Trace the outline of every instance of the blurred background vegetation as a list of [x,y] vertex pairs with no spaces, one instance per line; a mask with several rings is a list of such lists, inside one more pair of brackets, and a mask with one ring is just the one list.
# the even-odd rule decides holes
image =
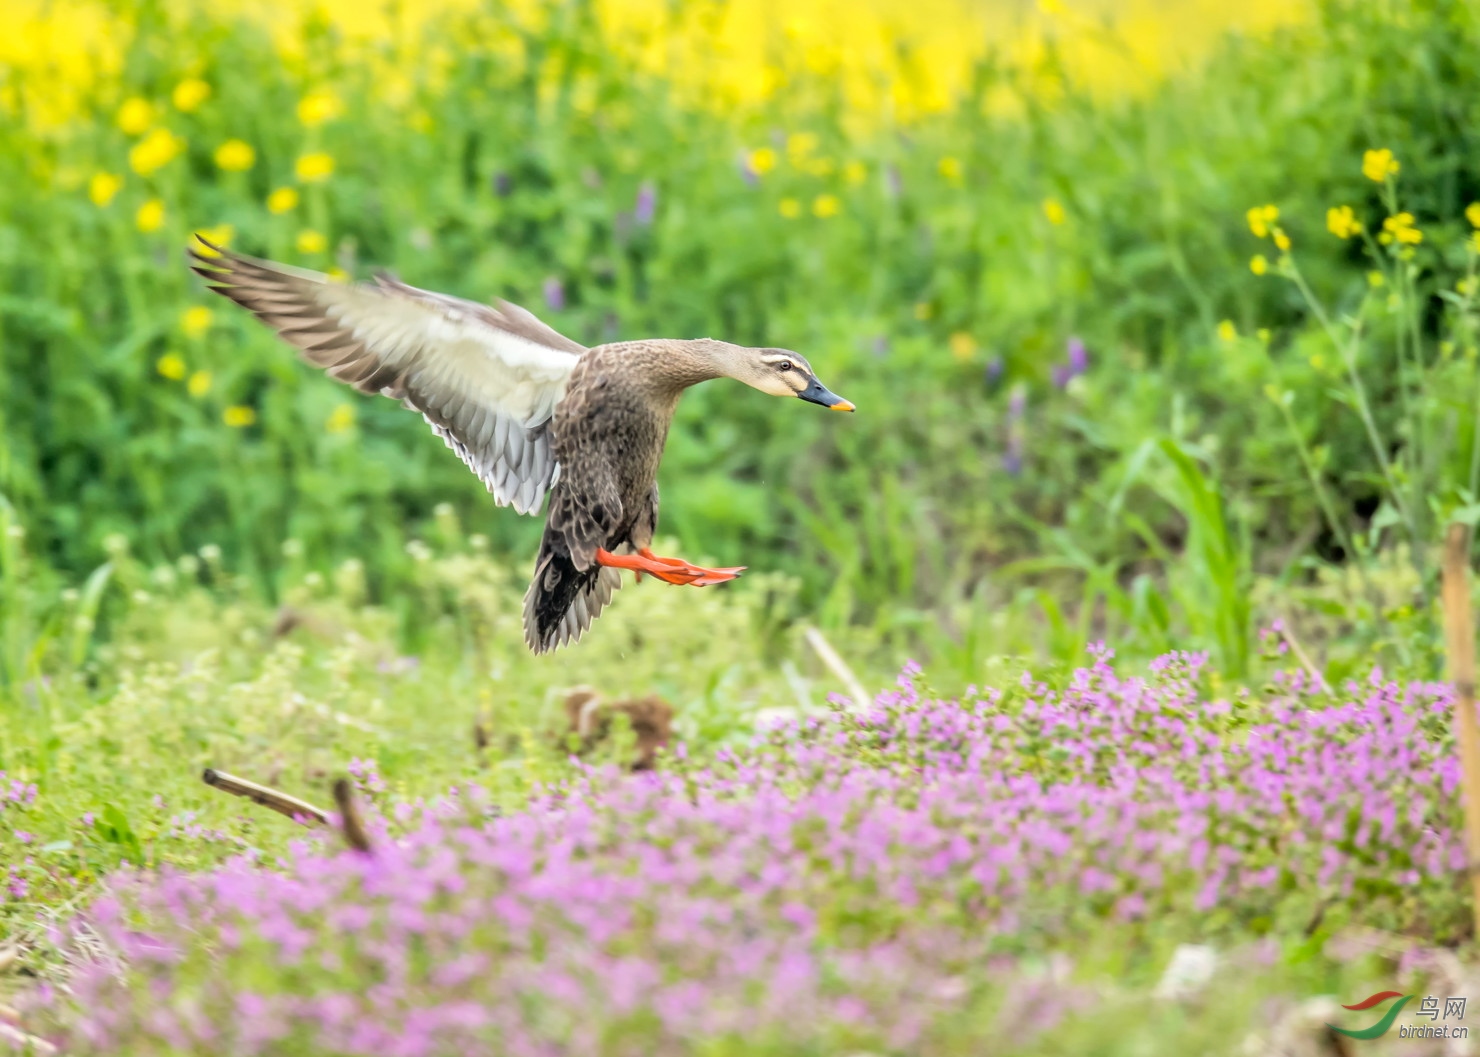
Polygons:
[[980,679],[985,658],[1012,653],[1071,660],[1095,637],[1136,655],[1203,646],[1233,680],[1256,670],[1255,627],[1282,616],[1333,678],[1368,660],[1434,672],[1433,550],[1443,521],[1479,511],[1474,274],[1480,171],[1480,17],[1459,0],[1328,0],[1307,5],[920,3],[868,7],[747,3],[468,2],[302,8],[117,1],[9,6],[0,94],[0,475],[3,683],[13,689],[95,650],[95,629],[125,628],[147,582],[118,590],[120,560],[206,585],[204,568],[230,569],[229,591],[270,604],[352,566],[413,651],[442,625],[427,601],[424,541],[526,574],[540,525],[500,510],[415,415],[351,393],[301,365],[261,327],[206,295],[181,257],[192,230],[246,251],[359,276],[386,266],[414,284],[478,299],[509,296],[581,342],[704,334],[801,350],[861,411],[842,421],[723,383],[701,387],[683,401],[663,469],[664,526],[686,553],[778,575],[749,585],[756,657],[772,655],[798,621],[817,622],[881,669],[913,650],[947,678]]

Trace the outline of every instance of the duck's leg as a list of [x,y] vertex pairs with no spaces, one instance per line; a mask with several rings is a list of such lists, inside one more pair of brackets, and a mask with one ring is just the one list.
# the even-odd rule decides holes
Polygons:
[[709,568],[697,566],[681,559],[661,557],[654,554],[647,548],[642,548],[636,555],[617,555],[599,548],[595,557],[599,565],[633,570],[637,574],[648,573],[665,582],[678,585],[707,586],[735,579],[747,567]]
[[648,548],[640,548],[638,552],[640,556],[682,571],[687,574],[698,573],[698,578],[687,582],[694,586],[705,586],[736,579],[747,567],[728,567],[706,568],[693,565],[682,559],[657,556]]

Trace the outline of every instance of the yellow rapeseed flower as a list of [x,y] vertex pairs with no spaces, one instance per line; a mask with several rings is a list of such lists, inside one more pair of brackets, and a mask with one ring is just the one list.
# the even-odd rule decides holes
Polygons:
[[1415,225],[1412,213],[1402,212],[1384,219],[1383,231],[1378,237],[1385,245],[1395,241],[1401,244],[1414,245],[1423,241],[1423,233]]
[[306,183],[314,183],[326,181],[333,173],[335,168],[334,159],[329,154],[322,152],[314,152],[299,157],[295,166],[295,172],[298,179]]
[[180,322],[182,331],[189,337],[193,338],[201,336],[211,327],[213,320],[213,312],[210,308],[203,306],[192,306],[182,314]]
[[137,228],[140,232],[147,233],[155,232],[163,226],[165,218],[165,206],[160,198],[151,198],[142,204],[136,212],[135,220]]
[[170,380],[179,381],[185,377],[187,370],[186,362],[177,353],[167,353],[156,362],[156,370],[162,376]]
[[92,202],[101,209],[110,204],[123,185],[123,180],[116,175],[105,172],[97,172],[91,178],[89,184],[89,196]]
[[1270,341],[1273,334],[1269,328],[1259,328],[1256,332],[1256,336],[1260,342],[1267,345]]
[[212,376],[209,371],[199,370],[191,374],[187,383],[187,389],[190,395],[197,398],[205,396],[210,390],[212,385]]
[[348,273],[336,264],[327,268],[325,273],[330,281],[341,283],[346,282],[349,278]]
[[1288,252],[1291,247],[1291,241],[1286,233],[1280,227],[1274,227],[1272,231],[1273,240],[1277,248],[1282,252]]
[[843,170],[843,176],[849,184],[858,184],[863,182],[867,175],[867,167],[860,161],[854,160],[846,163]]
[[913,311],[915,318],[922,321],[930,319],[933,313],[933,307],[928,301],[920,301],[915,304]]
[[298,104],[297,111],[300,122],[307,127],[316,127],[336,118],[343,113],[343,105],[337,95],[327,90],[318,90],[304,97]]
[[247,171],[255,164],[255,149],[241,139],[232,138],[220,145],[215,152],[214,159],[217,166],[224,171]]
[[777,162],[777,153],[772,147],[761,147],[749,153],[748,162],[750,170],[758,176],[764,175],[774,169]]
[[1367,280],[1371,288],[1379,288],[1385,285],[1385,276],[1381,271],[1373,270],[1367,273]]
[[1043,200],[1042,205],[1042,211],[1049,222],[1054,226],[1062,225],[1066,219],[1066,210],[1058,198],[1050,197]]
[[1471,223],[1473,227],[1480,228],[1480,202],[1472,203],[1466,208],[1465,213],[1467,220]]
[[1217,330],[1217,334],[1220,340],[1225,343],[1232,343],[1237,337],[1237,331],[1235,326],[1231,320],[1225,319],[1219,323]]
[[1363,226],[1356,218],[1352,207],[1345,205],[1328,209],[1327,214],[1327,226],[1329,231],[1338,238],[1345,240],[1361,232]]
[[818,146],[818,136],[810,132],[792,133],[788,136],[786,145],[787,153],[795,160],[806,156]]
[[1390,149],[1368,149],[1363,155],[1362,172],[1367,178],[1375,182],[1383,183],[1388,176],[1397,176],[1401,167]]
[[1459,281],[1456,285],[1456,292],[1463,296],[1468,297],[1475,289],[1475,280],[1468,278]]
[[155,128],[130,149],[129,158],[131,168],[140,175],[146,176],[150,175],[174,159],[183,149],[183,141],[166,128]]
[[353,406],[347,403],[339,403],[325,422],[325,430],[332,434],[342,433],[352,428],[355,424],[356,418]]
[[249,406],[239,405],[227,406],[223,411],[222,416],[224,424],[233,428],[241,428],[248,427],[254,424],[257,418],[255,410]]
[[119,128],[129,135],[139,135],[148,130],[154,121],[154,107],[147,101],[137,95],[126,100],[119,109],[116,120]]
[[1262,276],[1266,274],[1268,270],[1268,261],[1264,255],[1260,254],[1252,257],[1249,264],[1250,269],[1253,274],[1257,276]]
[[783,199],[779,202],[778,209],[781,216],[789,219],[793,219],[799,217],[801,213],[801,203],[795,198],[788,197]]
[[957,182],[961,180],[963,172],[962,162],[953,156],[947,156],[940,159],[938,169],[941,175],[950,182]]
[[176,85],[172,93],[172,102],[179,111],[187,113],[194,112],[210,95],[211,89],[208,83],[198,78],[187,78]]
[[951,333],[949,340],[950,351],[954,359],[963,362],[969,360],[975,352],[977,347],[975,340],[971,334],[961,331]]
[[299,195],[297,189],[290,187],[280,187],[271,192],[266,201],[266,207],[272,214],[280,214],[290,211],[296,207],[299,201]]
[[827,218],[837,215],[841,210],[841,203],[837,196],[830,194],[823,194],[816,197],[812,207],[814,215],[820,218]]
[[311,229],[306,229],[298,233],[296,240],[296,246],[299,252],[305,254],[314,254],[322,252],[327,247],[327,239],[322,233]]
[[1264,238],[1268,236],[1270,227],[1279,217],[1279,208],[1271,204],[1253,207],[1246,211],[1246,218],[1251,231],[1257,238]]

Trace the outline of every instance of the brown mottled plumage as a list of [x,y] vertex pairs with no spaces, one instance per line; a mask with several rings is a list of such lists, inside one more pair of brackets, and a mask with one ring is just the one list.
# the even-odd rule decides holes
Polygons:
[[657,473],[669,426],[683,389],[709,379],[728,376],[776,396],[796,396],[832,409],[852,411],[852,406],[823,387],[803,357],[784,349],[752,349],[710,339],[633,341],[583,348],[508,301],[488,306],[417,289],[383,275],[371,283],[339,284],[324,275],[226,251],[201,240],[205,248],[192,250],[193,268],[212,283],[210,288],[249,309],[316,366],[365,393],[380,392],[417,411],[487,486],[498,505],[511,505],[520,513],[537,513],[547,490],[553,496],[534,576],[524,601],[526,642],[538,654],[579,638],[621,584],[618,567],[647,572],[670,583],[703,586],[735,578],[741,569],[705,569],[647,551],[658,525]]

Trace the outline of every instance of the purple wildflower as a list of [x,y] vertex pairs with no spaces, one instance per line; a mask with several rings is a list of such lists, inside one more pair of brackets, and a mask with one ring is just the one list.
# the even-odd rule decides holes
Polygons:
[[506,171],[498,171],[493,178],[493,190],[498,197],[508,197],[511,193],[513,189],[513,184],[512,177]]
[[564,285],[560,279],[552,276],[546,279],[543,285],[543,296],[548,307],[556,312],[564,309],[566,302]]
[[644,181],[639,190],[633,212],[633,219],[639,227],[646,227],[654,221],[657,203],[657,193],[655,185],[650,181]]
[[1080,338],[1076,336],[1069,339],[1067,345],[1068,367],[1072,377],[1085,373],[1088,368],[1088,351],[1086,346]]
[[[1011,694],[991,687],[946,700],[928,696],[913,662],[874,701],[851,713],[794,719],[709,755],[676,751],[668,769],[639,776],[583,765],[506,815],[487,814],[482,791],[365,809],[377,850],[372,857],[302,840],[270,868],[245,855],[203,873],[122,873],[86,913],[89,932],[117,961],[82,958],[57,1004],[65,1053],[256,1052],[422,1053],[601,1053],[618,1036],[633,1053],[696,1053],[738,1036],[783,1039],[799,1051],[834,1052],[838,1039],[873,1052],[927,1052],[944,1031],[971,1049],[961,1026],[1002,1013],[991,1031],[1030,1032],[1050,998],[1057,1014],[1092,1011],[1095,995],[1074,989],[1073,931],[1084,918],[1191,922],[1206,912],[1304,922],[1322,899],[1340,899],[1353,923],[1454,928],[1469,918],[1455,875],[1466,865],[1456,760],[1443,732],[1455,692],[1443,683],[1395,684],[1380,672],[1317,704],[1302,672],[1277,673],[1271,694],[1209,701],[1199,691],[1206,653],[1169,653],[1135,674],[1117,671],[1111,650],[1094,643],[1083,666],[1050,685],[1026,671]],[[1060,952],[1035,971],[1010,950],[1047,942]],[[10,899],[26,891],[25,863],[5,876]],[[1380,904],[1366,895],[1376,881],[1404,891]],[[368,780],[374,761],[354,759],[350,773]],[[842,899],[850,925],[836,927]]]

